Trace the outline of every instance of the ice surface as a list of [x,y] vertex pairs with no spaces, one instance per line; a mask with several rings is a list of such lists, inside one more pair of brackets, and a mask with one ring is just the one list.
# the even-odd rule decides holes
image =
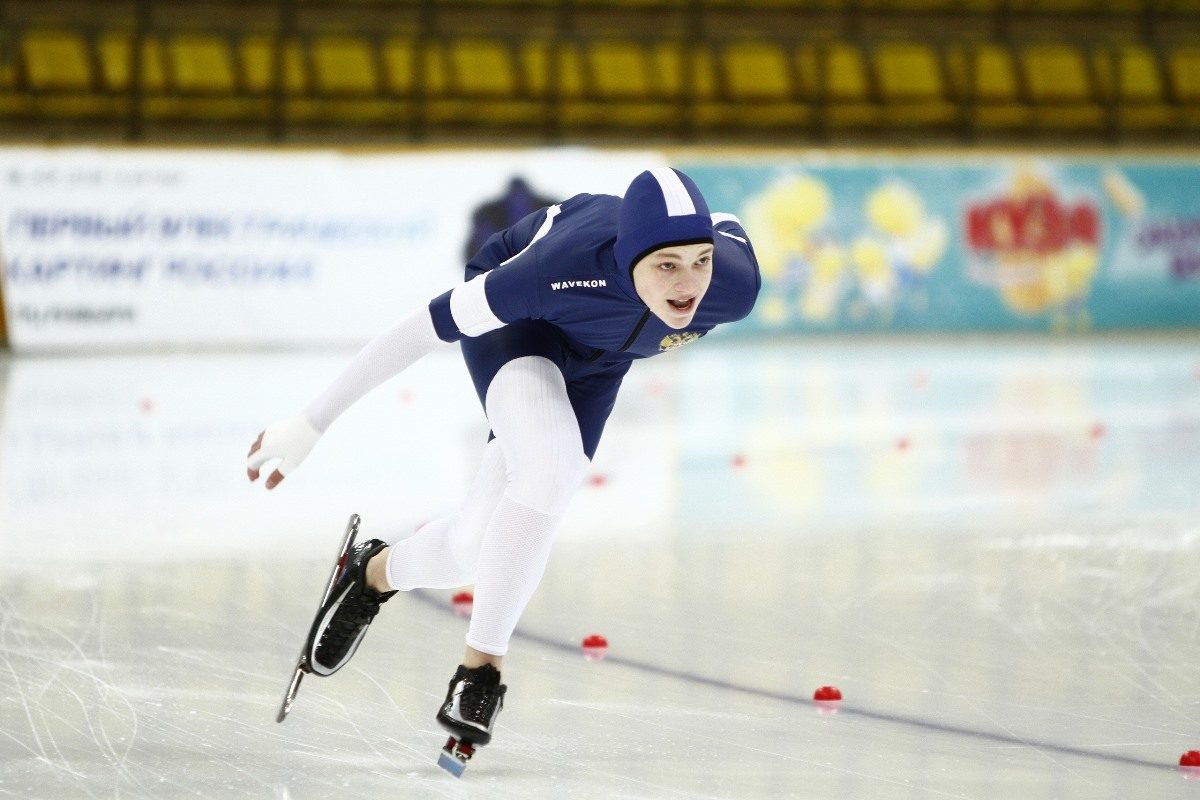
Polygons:
[[[973,798],[1194,798],[1200,789],[1175,768],[1182,751],[1200,748],[1200,337],[1166,335],[1132,339],[792,340],[764,346],[714,340],[638,365],[631,373],[593,468],[606,478],[580,491],[504,667],[509,696],[496,737],[456,782],[434,764],[445,738],[432,719],[461,650],[465,622],[452,614],[449,591],[401,595],[388,604],[351,666],[332,679],[307,678],[285,724],[273,719],[348,513],[362,514],[365,535],[402,532],[454,506],[488,431],[460,361],[450,348],[373,393],[335,424],[304,465],[271,494],[245,481],[244,454],[261,426],[302,406],[349,354],[188,354],[0,361],[0,797]],[[818,714],[810,693],[831,683],[846,696],[838,714]],[[591,632],[608,637],[609,658],[588,663],[577,646]]]

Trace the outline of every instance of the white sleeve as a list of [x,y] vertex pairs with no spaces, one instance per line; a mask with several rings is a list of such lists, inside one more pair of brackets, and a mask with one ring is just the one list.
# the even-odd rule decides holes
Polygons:
[[435,331],[428,307],[424,305],[411,315],[377,336],[364,346],[331,384],[304,409],[303,413],[318,432],[323,433],[337,417],[368,392],[405,369],[443,342]]

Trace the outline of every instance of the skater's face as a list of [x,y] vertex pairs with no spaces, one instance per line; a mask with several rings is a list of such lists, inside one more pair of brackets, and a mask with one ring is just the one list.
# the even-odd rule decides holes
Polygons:
[[633,280],[638,295],[654,314],[672,329],[684,329],[690,324],[711,281],[713,246],[710,242],[684,245],[673,245],[652,252],[637,262],[632,271]]

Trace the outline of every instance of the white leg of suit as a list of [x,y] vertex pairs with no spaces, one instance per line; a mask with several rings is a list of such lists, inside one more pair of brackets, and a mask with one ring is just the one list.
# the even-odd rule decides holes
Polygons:
[[506,653],[510,637],[524,609],[540,581],[548,560],[554,535],[569,502],[583,480],[590,463],[584,453],[579,429],[560,370],[546,358],[531,356],[514,359],[499,370],[489,386],[485,402],[488,420],[505,457],[506,485],[483,534],[476,571],[474,607],[466,641],[474,649],[498,656]]

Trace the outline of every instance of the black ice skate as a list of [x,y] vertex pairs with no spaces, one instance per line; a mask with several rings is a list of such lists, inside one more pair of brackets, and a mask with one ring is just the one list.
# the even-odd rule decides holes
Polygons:
[[496,718],[503,705],[503,700],[507,687],[500,683],[500,673],[492,664],[470,669],[460,665],[450,682],[446,699],[437,715],[437,721],[452,734],[443,749],[438,764],[456,777],[461,777],[467,762],[474,753],[475,747],[489,743]]
[[329,676],[346,664],[361,642],[367,628],[377,613],[380,604],[387,601],[395,592],[377,593],[366,585],[365,572],[367,561],[387,545],[379,540],[371,540],[354,546],[361,520],[357,514],[351,516],[319,608],[296,666],[277,717],[277,722],[282,722],[289,713],[304,673]]
[[381,605],[397,592],[391,591],[380,593],[368,587],[366,577],[366,563],[387,546],[383,541],[372,539],[352,547],[347,554],[345,565],[331,592],[323,604],[311,629],[305,649],[311,672],[320,676],[331,676],[348,662],[358,647]]

